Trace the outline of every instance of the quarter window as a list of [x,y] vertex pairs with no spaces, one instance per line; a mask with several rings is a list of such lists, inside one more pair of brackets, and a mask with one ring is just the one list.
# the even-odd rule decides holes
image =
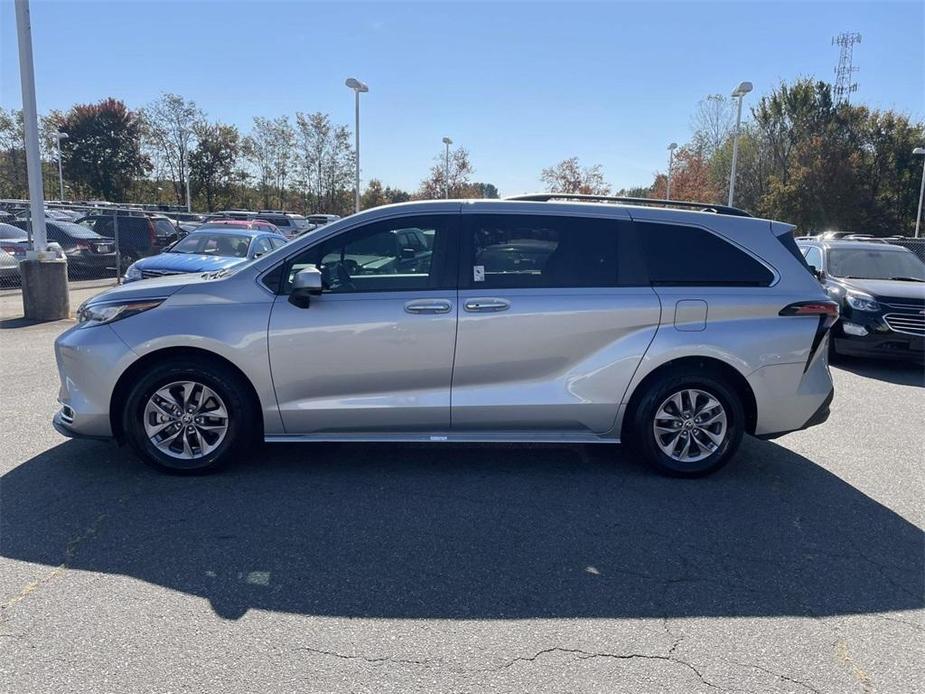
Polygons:
[[[456,216],[436,215],[425,217],[408,217],[371,224],[338,234],[307,250],[295,258],[289,266],[282,288],[283,293],[288,293],[295,273],[306,266],[315,265],[321,271],[325,293],[345,293],[391,291],[411,291],[450,288],[453,283],[448,281],[445,269],[446,252],[451,225]],[[405,246],[403,236],[407,234],[432,234],[435,240],[434,248]]]
[[813,266],[818,270],[822,270],[822,255],[821,250],[817,247],[809,247],[806,251],[805,256],[806,262],[809,266]]
[[773,273],[754,258],[718,236],[699,227],[655,223],[637,222],[637,227],[644,252],[650,281],[653,285],[670,286],[768,286],[773,280]]
[[471,288],[521,288],[609,287],[634,284],[634,272],[629,263],[629,223],[620,220],[550,216],[518,215],[475,215],[472,220],[470,261],[467,268]]

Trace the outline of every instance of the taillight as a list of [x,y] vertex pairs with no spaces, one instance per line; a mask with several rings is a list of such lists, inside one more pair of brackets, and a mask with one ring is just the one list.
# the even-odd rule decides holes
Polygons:
[[780,310],[779,316],[817,316],[819,320],[804,369],[804,374],[808,369],[810,364],[827,332],[837,321],[839,317],[839,304],[833,301],[821,300],[817,301],[804,301],[791,303]]
[[147,220],[148,226],[148,231],[149,243],[152,248],[157,246],[157,238],[156,229],[154,223],[149,219]]
[[10,244],[0,244],[0,249],[8,253],[15,255],[18,251],[18,247],[14,245]]
[[819,316],[824,324],[823,328],[829,328],[839,319],[839,306],[837,302],[822,300],[820,301],[806,301],[791,303],[780,310],[779,315],[784,316]]
[[80,250],[86,251],[90,251],[91,247],[88,241],[82,240],[76,240],[76,247]]

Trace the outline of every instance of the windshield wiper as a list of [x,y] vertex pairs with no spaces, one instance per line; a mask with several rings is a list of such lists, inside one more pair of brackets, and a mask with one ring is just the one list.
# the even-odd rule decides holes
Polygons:
[[889,277],[888,280],[899,281],[908,281],[921,282],[925,282],[925,279],[915,277],[901,276],[895,277]]

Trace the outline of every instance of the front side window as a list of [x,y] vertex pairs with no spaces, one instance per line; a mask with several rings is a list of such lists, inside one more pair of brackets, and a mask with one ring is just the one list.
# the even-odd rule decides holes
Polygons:
[[[377,222],[338,234],[307,250],[295,258],[289,266],[281,288],[283,293],[288,293],[294,275],[299,270],[313,264],[322,272],[324,291],[328,293],[395,291],[410,291],[449,288],[445,266],[448,237],[456,215],[435,215],[423,217],[406,217],[390,221]],[[437,241],[433,249],[415,249],[402,245],[400,235],[409,230],[432,233]]]
[[600,287],[610,287],[632,284],[622,272],[621,258],[628,232],[628,223],[621,220],[531,215],[474,215],[471,221],[470,233],[471,251],[467,267],[470,285],[473,289]]
[[767,267],[729,242],[702,228],[690,226],[644,222],[636,223],[645,256],[650,282],[657,286],[769,286],[775,276]]

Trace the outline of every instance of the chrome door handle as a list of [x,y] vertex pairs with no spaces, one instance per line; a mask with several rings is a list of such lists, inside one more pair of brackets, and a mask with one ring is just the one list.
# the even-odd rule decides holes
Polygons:
[[492,298],[478,298],[467,300],[464,305],[465,310],[471,312],[497,312],[506,310],[510,308],[510,302],[504,299]]
[[404,310],[409,313],[418,314],[437,314],[448,313],[451,309],[451,302],[444,300],[418,300],[407,302],[404,306]]

